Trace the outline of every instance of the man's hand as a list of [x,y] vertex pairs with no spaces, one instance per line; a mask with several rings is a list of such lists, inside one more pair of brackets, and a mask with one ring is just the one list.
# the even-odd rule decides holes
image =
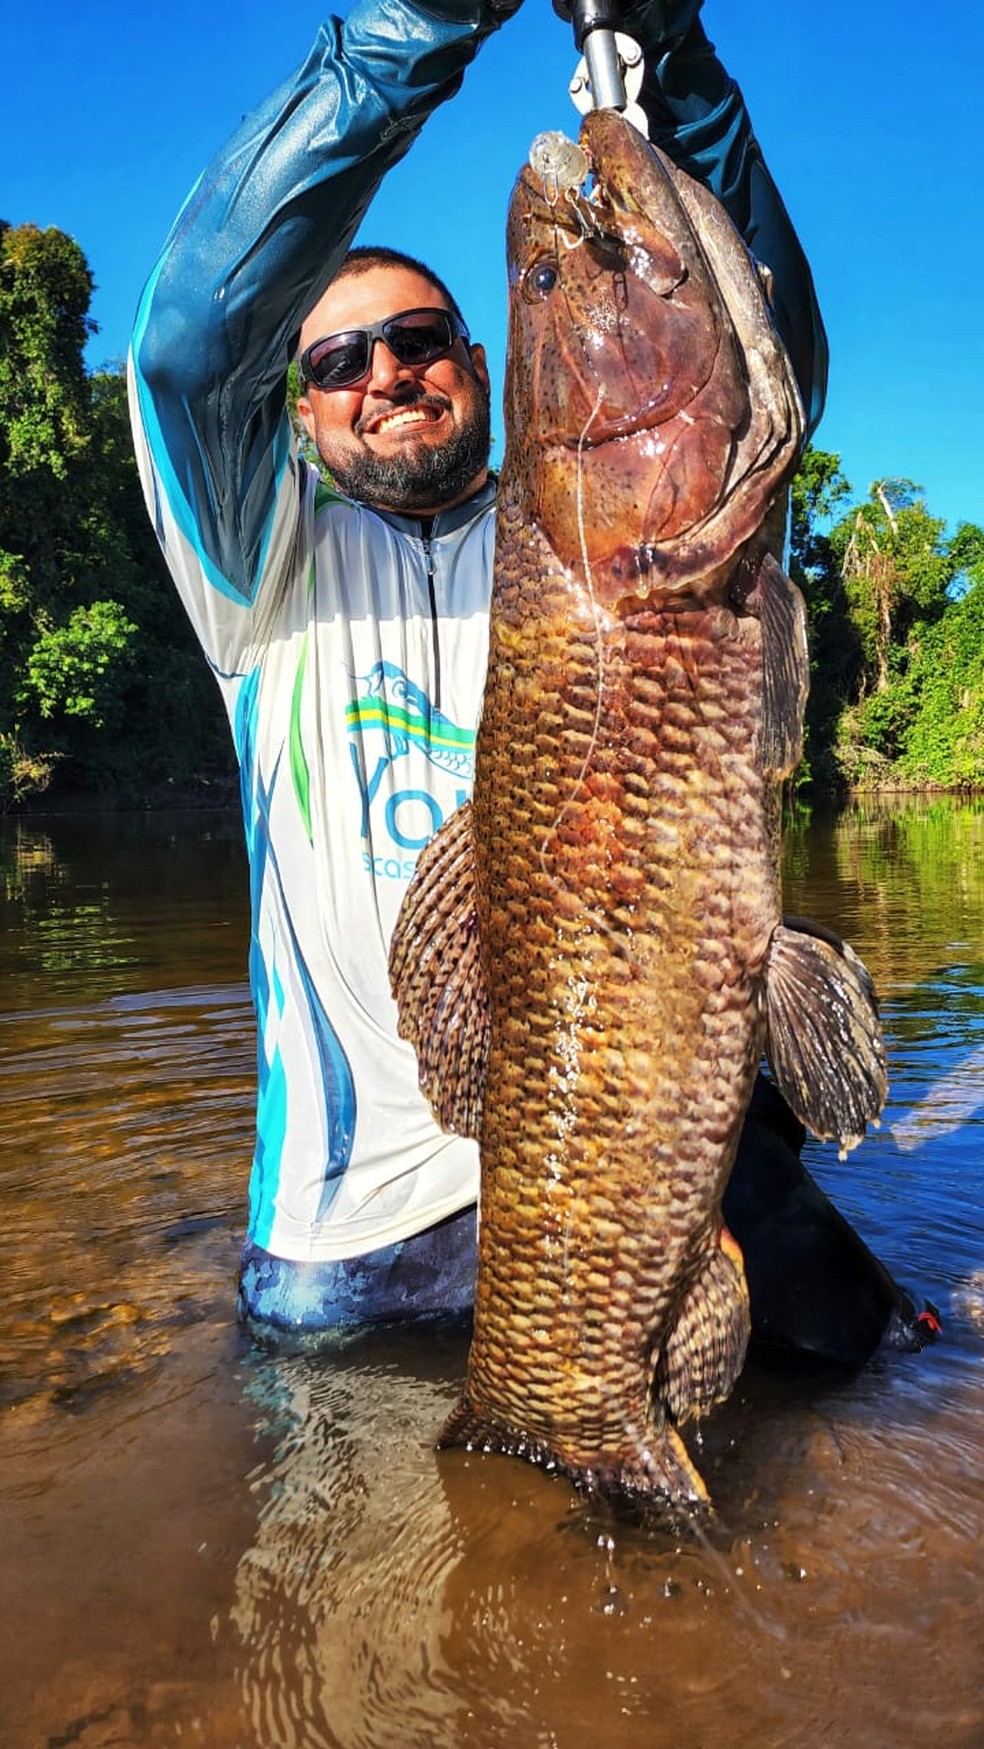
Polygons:
[[698,17],[701,10],[702,0],[641,0],[641,3],[631,4],[626,7],[620,28],[627,34],[648,45],[665,48],[682,39]]

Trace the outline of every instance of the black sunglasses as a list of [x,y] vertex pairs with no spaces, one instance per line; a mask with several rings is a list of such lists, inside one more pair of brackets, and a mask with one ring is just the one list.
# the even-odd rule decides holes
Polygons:
[[450,352],[458,338],[469,339],[466,326],[449,311],[437,308],[420,308],[402,312],[374,325],[341,332],[318,339],[305,349],[300,359],[299,370],[303,382],[327,390],[352,386],[369,373],[375,341],[382,339],[401,365],[424,366]]

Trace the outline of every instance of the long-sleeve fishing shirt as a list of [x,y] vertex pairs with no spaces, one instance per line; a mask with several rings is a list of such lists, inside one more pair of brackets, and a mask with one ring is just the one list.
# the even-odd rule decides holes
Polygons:
[[[426,537],[415,520],[373,511],[332,493],[294,450],[284,378],[303,317],[330,281],[382,176],[405,152],[434,106],[453,94],[479,45],[514,7],[482,0],[361,0],[344,20],[328,19],[303,65],[240,128],[199,182],[179,216],[142,298],[131,351],[131,401],[146,499],[171,571],[222,691],[238,753],[251,882],[251,981],[258,1026],[257,1138],[250,1184],[249,1239],[281,1259],[313,1262],[356,1257],[421,1231],[477,1199],[478,1161],[475,1143],[440,1133],[420,1092],[413,1050],[398,1038],[387,970],[388,940],[421,846],[471,790],[475,735],[485,673],[494,536],[493,487],[435,519]],[[778,312],[809,408],[821,402],[826,353],[807,266],[752,136],[742,101],[694,22],[698,5],[643,2],[627,21],[647,54],[646,100],[655,141],[720,195],[754,250],[775,272]],[[664,14],[676,17],[684,38],[662,40]]]

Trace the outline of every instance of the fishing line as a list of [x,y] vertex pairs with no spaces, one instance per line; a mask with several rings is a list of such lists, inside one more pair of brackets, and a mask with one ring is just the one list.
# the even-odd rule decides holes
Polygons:
[[586,772],[598,742],[603,704],[606,659],[600,611],[594,587],[587,538],[584,497],[584,446],[591,426],[600,412],[604,399],[604,384],[599,384],[594,406],[579,436],[577,450],[576,495],[578,532],[583,567],[596,638],[596,692],[594,720],[589,744],[574,787],[574,795],[583,783]]
[[[599,383],[593,406],[579,434],[576,453],[576,510],[578,538],[586,588],[594,628],[596,653],[594,717],[588,745],[570,792],[559,808],[541,843],[539,862],[543,875],[554,889],[563,890],[557,875],[548,868],[546,860],[549,845],[585,783],[586,775],[600,740],[607,668],[602,615],[594,584],[587,532],[584,479],[584,452],[588,435],[602,408],[605,396],[605,386]],[[601,937],[607,938],[632,966],[640,964],[635,956],[627,953],[626,935],[615,929],[601,909],[585,906],[585,914]]]
[[[528,161],[540,180],[545,201],[554,211],[553,234],[558,257],[562,243],[570,253],[601,232],[590,217],[585,214],[577,192],[586,179],[590,162],[582,149],[558,132],[549,132],[536,137]],[[593,407],[578,436],[576,455],[576,508],[578,537],[585,580],[595,632],[596,654],[595,711],[589,742],[573,785],[544,836],[539,853],[540,868],[546,880],[557,889],[561,884],[546,866],[547,849],[584,784],[586,774],[598,744],[603,708],[605,677],[605,654],[601,615],[594,587],[587,537],[584,494],[584,449],[589,431],[600,413],[605,397],[605,383],[599,382]],[[570,241],[565,228],[557,221],[556,208],[562,195],[578,221],[580,235]],[[595,921],[604,934],[615,935],[603,917],[595,913]]]

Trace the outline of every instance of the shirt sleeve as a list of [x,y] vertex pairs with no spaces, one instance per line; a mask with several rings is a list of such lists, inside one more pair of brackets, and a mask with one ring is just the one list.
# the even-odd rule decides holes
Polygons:
[[698,18],[701,0],[646,0],[626,12],[624,27],[642,46],[646,68],[641,100],[650,122],[650,139],[683,169],[709,188],[721,202],[755,258],[770,268],[774,281],[773,303],[776,322],[790,356],[811,433],[820,420],[825,401],[828,359],[827,342],[810,269],[785,205],[767,168],[740,90],[718,60]]

